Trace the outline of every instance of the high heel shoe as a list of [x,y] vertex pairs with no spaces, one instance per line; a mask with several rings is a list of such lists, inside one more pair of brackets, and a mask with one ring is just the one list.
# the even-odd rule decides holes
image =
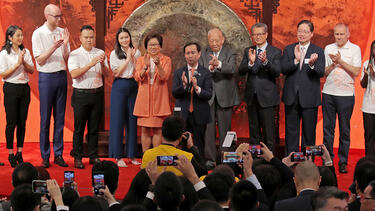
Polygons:
[[17,166],[17,162],[15,158],[14,154],[9,154],[8,159],[10,164],[12,168],[15,168]]
[[19,164],[23,163],[24,161],[23,162],[22,152],[17,152],[15,155],[15,159],[18,163]]

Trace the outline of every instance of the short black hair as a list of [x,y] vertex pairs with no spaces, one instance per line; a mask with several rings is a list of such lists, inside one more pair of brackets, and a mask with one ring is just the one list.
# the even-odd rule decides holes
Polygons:
[[129,205],[128,205],[122,208],[121,211],[147,211],[145,207],[140,204],[131,204]]
[[25,184],[29,184],[31,185],[33,180],[38,180],[38,172],[36,168],[30,163],[29,162],[25,162],[20,164],[14,169],[14,170],[12,174],[12,183],[14,187],[17,187],[18,185]]
[[155,183],[155,187],[154,192],[156,201],[158,206],[163,210],[173,210],[177,208],[181,202],[182,200],[182,186],[179,179],[177,177],[173,172],[165,171],[158,178]]
[[275,192],[277,190],[281,187],[283,181],[280,173],[276,167],[270,164],[258,164],[254,169],[254,174],[258,176],[257,177],[267,197],[270,198]]
[[144,42],[144,46],[146,50],[147,48],[147,47],[149,40],[151,40],[153,38],[157,39],[160,46],[162,49],[163,42],[163,38],[160,34],[154,33],[150,33],[152,34],[148,34],[145,39]]
[[41,201],[41,195],[36,193],[33,193],[31,184],[21,184],[16,187],[12,192],[10,198],[11,206],[13,211],[32,211],[34,210],[36,206],[40,205]]
[[151,183],[151,181],[148,176],[145,169],[141,169],[134,177],[131,183],[128,191],[121,203],[124,206],[131,204],[142,204],[146,195],[148,191],[148,188]]
[[70,210],[75,211],[84,211],[88,210],[93,211],[101,211],[103,210],[101,205],[98,199],[92,196],[83,196],[85,197],[81,197],[74,202]]
[[181,137],[185,130],[185,122],[181,117],[175,116],[169,116],[171,117],[167,117],[163,122],[162,127],[162,135],[166,141],[173,142],[177,140]]
[[232,186],[230,193],[230,205],[233,211],[246,211],[254,209],[257,205],[258,201],[258,196],[256,187],[250,182],[246,180],[242,180]]
[[193,45],[195,45],[197,49],[198,53],[199,51],[200,53],[201,49],[200,45],[196,42],[190,42],[186,44],[185,44],[183,48],[183,53],[185,53],[186,46],[187,47]]
[[310,32],[313,32],[314,30],[314,26],[312,22],[308,20],[303,20],[299,22],[297,26],[297,28],[302,24],[307,24],[309,26],[310,30]]
[[83,25],[80,30],[81,33],[83,30],[90,30],[94,31],[94,28],[90,25]]
[[358,170],[358,175],[356,180],[358,187],[359,190],[363,193],[365,189],[372,180],[375,180],[375,163],[371,162],[364,162],[357,168]]
[[314,211],[323,210],[327,204],[328,199],[333,198],[342,200],[346,200],[348,196],[349,195],[345,192],[340,190],[336,187],[332,186],[328,186],[326,187],[322,187],[312,195],[311,202],[312,208]]
[[223,211],[223,208],[216,202],[209,200],[200,200],[192,209],[191,211]]
[[92,173],[97,172],[104,172],[104,181],[111,193],[114,194],[118,186],[119,173],[119,169],[117,165],[113,162],[104,160],[105,161],[98,162],[93,165],[92,169]]
[[320,187],[329,186],[333,186],[337,187],[338,186],[337,181],[337,179],[335,175],[330,169],[329,167],[325,166],[320,166],[318,167],[321,177]]
[[233,184],[233,182],[232,178],[228,175],[224,174],[220,172],[214,172],[209,174],[204,178],[204,182],[212,194],[216,201],[220,203],[228,201],[229,197],[229,193],[230,189]]

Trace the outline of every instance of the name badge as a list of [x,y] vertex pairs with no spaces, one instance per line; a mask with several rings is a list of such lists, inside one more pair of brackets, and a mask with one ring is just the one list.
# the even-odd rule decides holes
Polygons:
[[304,63],[307,64],[309,63],[310,59],[308,58],[309,59],[304,59]]

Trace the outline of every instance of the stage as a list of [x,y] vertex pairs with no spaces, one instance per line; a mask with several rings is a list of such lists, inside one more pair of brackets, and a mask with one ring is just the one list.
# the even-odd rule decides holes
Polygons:
[[[51,163],[50,167],[47,169],[52,178],[56,179],[61,186],[63,182],[63,172],[67,170],[71,170],[75,171],[75,180],[78,185],[78,190],[81,196],[92,195],[91,184],[91,171],[92,165],[89,165],[88,158],[84,158],[83,161],[86,169],[74,169],[74,159],[69,154],[72,147],[71,141],[64,144],[64,152],[63,156],[69,167],[65,168],[53,164],[53,155],[51,155],[50,163]],[[348,174],[341,174],[338,172],[337,161],[335,157],[334,164],[335,164],[339,187],[342,190],[347,191],[352,182],[353,173],[356,162],[366,153],[361,149],[350,149],[349,155]],[[1,162],[5,162],[5,166],[0,166],[0,175],[2,186],[0,190],[0,196],[9,196],[13,188],[11,181],[12,173],[13,169],[10,165],[7,159],[8,155],[5,144],[0,144],[0,154]],[[119,185],[115,195],[116,199],[122,200],[129,188],[132,179],[140,169],[140,167],[129,164],[127,168],[120,168]],[[29,162],[38,167],[42,161],[39,148],[39,143],[34,142],[32,143],[25,143],[23,156],[25,162]],[[106,160],[116,161],[114,159],[104,158]],[[335,154],[337,154],[337,148],[334,148]]]

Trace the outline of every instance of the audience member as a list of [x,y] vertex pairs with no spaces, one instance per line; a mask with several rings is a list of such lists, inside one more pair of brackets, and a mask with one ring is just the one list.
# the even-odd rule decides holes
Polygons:
[[361,205],[360,210],[363,211],[374,211],[375,209],[375,182],[374,180],[369,183],[369,184],[365,189],[363,193],[363,197],[361,197]]
[[16,187],[13,191],[10,198],[11,203],[11,207],[13,211],[34,211],[39,210],[40,200],[40,195],[32,192],[32,188],[30,184],[21,184]]
[[224,211],[224,209],[216,202],[208,200],[201,200],[193,207],[191,211]]
[[313,162],[309,161],[305,161],[300,163],[296,166],[294,176],[294,180],[296,188],[298,194],[296,197],[279,201],[276,202],[274,211],[283,210],[287,210],[291,211],[296,210],[307,210],[305,211],[311,210],[311,197],[313,194],[319,187],[321,179],[318,168]]
[[242,180],[237,183],[233,185],[232,189],[230,191],[230,202],[229,206],[231,211],[247,211],[252,210],[259,206],[258,196],[257,189],[252,183],[246,180]]
[[345,192],[340,190],[336,187],[330,186],[332,187],[323,187],[314,193],[311,199],[312,210],[315,211],[331,211],[344,210],[348,210],[348,204],[346,198],[347,200],[348,194]]
[[133,179],[131,183],[128,191],[121,204],[124,206],[132,204],[142,204],[145,198],[148,191],[149,186],[151,182],[147,174],[145,169],[141,169],[136,175]]
[[81,197],[74,202],[70,210],[71,211],[89,211],[87,210],[94,211],[103,211],[102,207],[101,207],[100,203],[97,198],[90,196],[83,196],[85,197]]

